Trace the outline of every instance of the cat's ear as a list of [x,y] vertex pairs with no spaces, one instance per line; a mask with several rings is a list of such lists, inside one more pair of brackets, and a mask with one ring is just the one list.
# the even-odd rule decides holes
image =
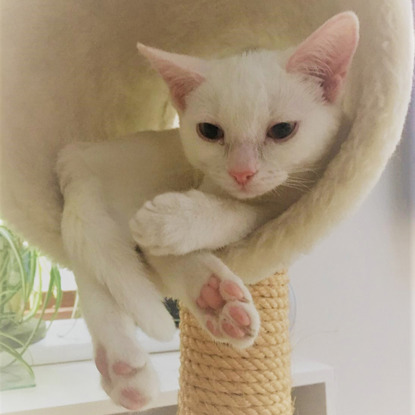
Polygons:
[[352,12],[343,12],[331,18],[299,45],[288,61],[286,68],[287,72],[294,73],[301,73],[318,78],[323,89],[324,98],[329,102],[334,102],[342,88],[349,67],[358,44],[359,36],[359,22],[357,16]]
[[204,75],[208,66],[207,62],[201,59],[189,56],[167,52],[138,43],[137,47],[140,53],[148,59],[151,64],[160,74],[168,86],[175,106],[179,111],[184,111],[186,107],[186,96],[200,85],[205,79]]

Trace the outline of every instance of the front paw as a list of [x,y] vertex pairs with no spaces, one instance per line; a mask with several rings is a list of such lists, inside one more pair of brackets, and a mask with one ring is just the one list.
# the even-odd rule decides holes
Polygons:
[[129,223],[131,233],[133,238],[139,246],[148,250],[153,255],[184,255],[196,249],[190,234],[190,228],[192,221],[192,201],[190,197],[185,194],[179,193],[166,193],[156,197],[151,201],[147,201],[138,211]]

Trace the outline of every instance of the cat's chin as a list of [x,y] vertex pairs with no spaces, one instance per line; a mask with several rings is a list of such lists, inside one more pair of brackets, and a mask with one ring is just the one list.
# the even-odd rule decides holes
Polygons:
[[265,189],[267,190],[261,189],[240,188],[236,188],[228,189],[230,188],[226,189],[225,189],[231,196],[237,199],[242,200],[252,199],[260,197],[271,191],[273,189]]

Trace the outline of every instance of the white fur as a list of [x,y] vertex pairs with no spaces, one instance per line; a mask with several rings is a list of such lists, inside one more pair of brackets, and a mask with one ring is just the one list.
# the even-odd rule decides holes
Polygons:
[[[164,193],[145,203],[130,222],[130,228],[134,239],[139,246],[146,247],[153,255],[183,255],[195,250],[204,249],[214,250],[225,246],[234,241],[238,241],[251,231],[264,223],[267,217],[267,207],[244,205],[232,199],[226,199],[202,192],[198,190],[190,190],[182,193]],[[268,205],[268,216],[272,214],[272,210]],[[260,210],[264,211],[262,217],[257,214]]]

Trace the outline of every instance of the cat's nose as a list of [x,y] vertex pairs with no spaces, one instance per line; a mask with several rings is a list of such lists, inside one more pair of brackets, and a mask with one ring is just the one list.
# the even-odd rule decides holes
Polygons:
[[234,179],[237,183],[241,185],[245,185],[256,173],[256,171],[250,170],[239,171],[233,170],[228,171],[228,172]]

